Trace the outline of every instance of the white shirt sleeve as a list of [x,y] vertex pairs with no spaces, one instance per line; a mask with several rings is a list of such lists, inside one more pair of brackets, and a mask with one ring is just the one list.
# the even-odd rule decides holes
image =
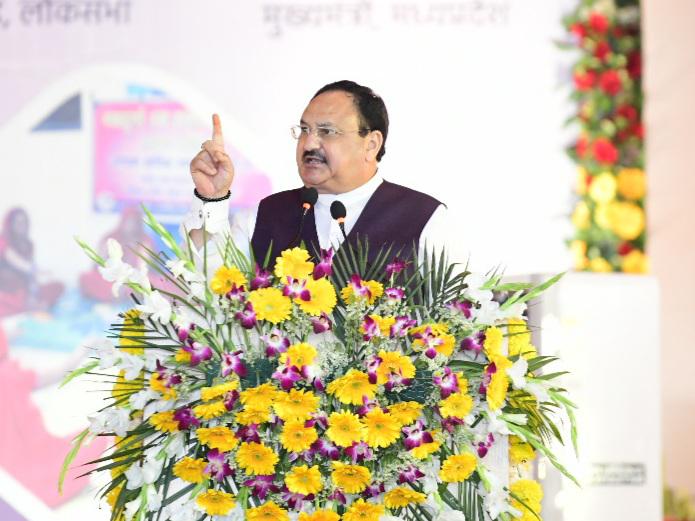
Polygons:
[[421,263],[426,249],[429,257],[434,250],[438,256],[442,249],[445,249],[450,263],[459,263],[461,270],[468,266],[469,271],[471,269],[470,260],[471,253],[466,244],[464,236],[465,232],[458,223],[456,226],[451,222],[450,215],[447,208],[444,204],[440,204],[432,215],[420,234],[418,259]]
[[235,211],[230,220],[230,209],[229,200],[214,202],[204,202],[195,198],[189,212],[184,216],[180,228],[180,233],[186,247],[186,234],[192,230],[204,228],[208,234],[207,239],[207,244],[198,249],[191,243],[195,264],[202,271],[204,251],[207,250],[207,268],[208,276],[212,275],[223,263],[222,253],[226,244],[227,239],[231,237],[236,247],[248,257],[250,257],[250,244],[254,229],[257,216],[258,206]]

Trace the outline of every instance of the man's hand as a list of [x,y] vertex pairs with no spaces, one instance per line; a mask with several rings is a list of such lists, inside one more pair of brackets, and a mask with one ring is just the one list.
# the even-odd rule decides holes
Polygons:
[[225,196],[230,189],[234,175],[234,167],[230,158],[225,151],[220,118],[216,113],[212,115],[213,128],[212,139],[204,142],[201,147],[201,151],[194,157],[190,164],[190,170],[193,181],[198,192],[202,197],[216,198]]

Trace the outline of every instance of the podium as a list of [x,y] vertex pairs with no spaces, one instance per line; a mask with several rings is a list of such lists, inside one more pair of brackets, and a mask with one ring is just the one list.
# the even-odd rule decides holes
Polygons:
[[[568,273],[560,282],[529,307],[529,324],[534,328],[534,341],[541,355],[559,355],[561,361],[552,365],[550,371],[569,370],[562,382],[578,406],[579,458],[575,457],[571,447],[557,447],[559,456],[583,485],[577,488],[541,459],[537,470],[545,491],[543,518],[548,521],[614,521],[619,518],[634,521],[658,521],[662,519],[662,478],[659,307],[659,288],[654,277],[617,274]],[[533,276],[532,281],[536,283],[547,276]]]

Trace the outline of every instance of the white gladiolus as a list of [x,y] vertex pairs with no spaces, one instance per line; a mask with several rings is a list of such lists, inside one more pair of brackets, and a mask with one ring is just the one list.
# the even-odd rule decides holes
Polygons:
[[107,281],[113,283],[112,290],[114,297],[118,297],[118,293],[121,286],[128,281],[135,271],[133,267],[122,261],[123,253],[122,247],[115,239],[109,238],[107,241],[107,249],[108,255],[104,267],[100,266],[98,270],[102,277]]
[[143,304],[136,306],[138,310],[146,314],[150,315],[152,319],[158,321],[162,324],[166,324],[170,322],[172,313],[171,303],[159,292],[155,290],[145,296],[145,300]]

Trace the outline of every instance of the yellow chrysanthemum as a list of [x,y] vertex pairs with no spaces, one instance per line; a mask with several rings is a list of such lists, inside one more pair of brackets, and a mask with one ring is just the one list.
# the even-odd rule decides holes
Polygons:
[[309,449],[314,442],[318,439],[318,434],[314,427],[305,427],[305,422],[302,420],[293,420],[285,423],[280,438],[281,443],[286,450],[292,452],[302,452]]
[[594,210],[593,219],[597,226],[603,229],[607,230],[611,230],[612,216],[612,210],[614,207],[615,201],[610,203],[602,204],[597,204]]
[[511,464],[514,465],[526,464],[532,461],[535,457],[535,451],[531,445],[522,441],[518,436],[509,436],[509,456]]
[[312,391],[308,391],[292,389],[287,393],[278,393],[278,397],[272,405],[278,417],[285,421],[296,420],[305,420],[310,418],[312,413],[316,411],[319,404],[320,400]]
[[358,465],[347,464],[340,462],[332,462],[333,470],[331,474],[331,478],[336,487],[341,489],[348,494],[354,494],[362,492],[368,486],[371,481],[371,471],[366,467]]
[[130,354],[139,355],[144,353],[144,347],[142,347],[142,338],[145,334],[143,322],[140,317],[140,312],[136,309],[132,309],[127,311],[124,315],[123,327],[119,335],[119,343],[120,349]]
[[397,487],[386,493],[384,497],[385,506],[391,509],[402,508],[412,504],[416,504],[423,503],[426,499],[426,495],[420,492],[418,492],[409,488],[401,487]]
[[162,399],[167,400],[174,400],[177,398],[177,394],[176,390],[172,387],[167,387],[160,377],[159,373],[156,372],[151,375],[149,382],[150,386],[153,390],[162,394]]
[[235,266],[229,267],[223,266],[218,269],[210,282],[210,287],[213,292],[219,295],[225,294],[231,290],[234,284],[237,288],[247,284],[247,280],[243,273]]
[[185,457],[176,463],[173,468],[174,475],[183,480],[190,483],[200,483],[205,479],[204,472],[207,465],[207,461],[200,459],[196,459],[188,457]]
[[477,464],[477,459],[472,453],[464,453],[450,456],[443,462],[439,475],[441,480],[447,482],[460,482],[468,479],[476,468]]
[[189,364],[191,360],[191,353],[181,348],[176,351],[174,358],[176,362],[183,364]]
[[579,166],[577,170],[576,184],[575,188],[578,195],[585,195],[587,190],[587,182],[588,174],[587,170],[583,166]]
[[233,391],[237,389],[239,384],[238,380],[234,379],[218,385],[207,387],[203,387],[201,390],[201,399],[204,401],[208,401],[220,397],[224,395],[228,392]]
[[603,172],[596,176],[595,176],[589,188],[589,197],[597,203],[600,204],[605,204],[615,199],[617,186],[616,178],[614,176],[611,172]]
[[289,360],[290,365],[300,368],[304,366],[313,364],[318,353],[315,347],[307,343],[300,343],[289,346],[288,350],[280,355],[279,362],[284,365]]
[[259,320],[266,320],[273,324],[277,324],[286,320],[290,317],[292,304],[290,298],[283,295],[281,289],[269,287],[270,288],[263,288],[250,292],[248,299],[251,303]]
[[388,377],[392,374],[400,374],[404,378],[414,378],[416,373],[416,368],[409,357],[397,352],[389,352],[382,350],[377,354],[382,361],[377,369],[377,384],[383,384],[388,381]]
[[108,493],[106,498],[109,505],[113,509],[120,495],[123,490],[123,485],[119,485],[114,488]]
[[237,464],[248,474],[261,475],[266,475],[273,474],[275,470],[275,466],[279,459],[278,455],[269,447],[259,443],[253,442],[249,443],[243,442],[237,452],[236,457]]
[[637,239],[642,233],[645,227],[645,217],[644,212],[641,207],[634,203],[630,202],[617,202],[612,205],[611,212],[611,228],[616,235],[622,240],[629,241]]
[[365,415],[363,422],[366,428],[366,441],[369,446],[374,448],[391,446],[400,436],[401,424],[389,413],[385,413],[379,408],[374,408]]
[[166,411],[162,412],[156,413],[149,417],[150,424],[156,429],[162,432],[167,432],[169,433],[178,431],[178,421],[174,419],[174,411]]
[[266,383],[255,387],[246,389],[240,393],[240,400],[243,405],[247,406],[251,406],[258,409],[267,409],[271,407],[278,396],[280,392],[273,384]]
[[485,331],[484,350],[489,359],[496,355],[500,355],[502,344],[504,337],[502,331],[498,328],[493,326],[486,329]]
[[587,242],[580,240],[573,240],[570,244],[570,249],[572,256],[575,270],[581,271],[586,269],[588,265],[587,250]]
[[443,418],[455,417],[461,419],[465,418],[471,411],[473,407],[473,400],[471,396],[464,392],[457,392],[459,393],[454,393],[445,399],[440,401],[439,404],[440,412]]
[[314,268],[314,264],[309,259],[309,252],[303,249],[296,247],[295,248],[284,250],[276,260],[275,269],[275,274],[282,282],[286,282],[286,277],[291,277],[295,279],[308,279]]
[[369,383],[369,376],[365,373],[351,368],[346,375],[333,381],[327,386],[326,391],[330,394],[334,394],[343,404],[362,405],[365,396],[370,400],[374,398],[378,385]]
[[196,498],[196,503],[201,508],[210,516],[216,515],[221,516],[227,515],[236,505],[234,496],[232,494],[222,491],[210,489],[205,492],[200,494]]
[[601,257],[595,257],[589,261],[589,270],[599,273],[608,273],[613,271],[612,265],[605,259]]
[[590,226],[590,221],[591,215],[589,207],[585,201],[579,201],[576,205],[571,217],[571,221],[576,228],[580,230],[587,230]]
[[426,459],[430,455],[439,451],[441,446],[441,441],[435,439],[433,442],[423,444],[410,450],[410,453],[416,458],[422,460]]
[[432,322],[428,323],[425,323],[419,326],[410,329],[408,332],[411,336],[423,333],[429,328],[435,336],[441,336],[449,332],[449,328],[447,324],[440,322]]
[[334,287],[327,278],[322,278],[317,280],[311,279],[307,280],[306,287],[310,294],[310,301],[305,301],[299,298],[294,300],[305,313],[315,316],[321,315],[321,313],[331,314],[337,303],[337,295]]
[[328,510],[318,510],[310,514],[303,512],[299,514],[298,521],[340,521],[340,515],[335,512]]
[[247,407],[235,415],[235,421],[241,425],[262,424],[270,421],[271,417],[270,410],[252,407]]
[[385,509],[384,505],[369,503],[360,498],[358,501],[354,502],[343,516],[343,521],[379,521],[380,517],[384,515]]
[[[361,282],[368,287],[370,295],[368,302],[371,306],[376,300],[376,299],[383,295],[383,285],[377,281],[371,280]],[[341,289],[341,297],[345,303],[351,304],[364,297],[356,296],[351,285],[349,285]]]
[[208,428],[202,427],[197,429],[196,433],[200,443],[207,446],[211,449],[217,449],[222,452],[227,452],[233,449],[238,445],[239,441],[232,430],[224,426],[217,426]]
[[223,400],[217,400],[212,402],[198,405],[193,408],[193,412],[197,417],[201,419],[208,420],[218,417],[226,413],[227,411]]
[[[512,495],[517,497],[522,501],[512,498],[511,502],[511,506],[522,512],[522,516],[514,518],[524,521],[529,521],[537,518],[535,514],[540,514],[542,506],[543,492],[541,485],[537,481],[526,479],[522,479],[515,482],[510,485],[510,491]],[[528,509],[521,501],[527,505]]]
[[423,405],[414,401],[409,401],[407,402],[402,402],[389,406],[389,411],[395,420],[399,422],[401,426],[409,425],[416,421],[422,411]]
[[508,320],[508,348],[509,356],[521,355],[528,359],[530,353],[535,353],[535,349],[531,344],[531,335],[526,322],[520,318],[513,318]]
[[510,360],[501,355],[491,357],[491,362],[495,364],[496,372],[492,374],[491,380],[487,388],[486,396],[488,405],[491,410],[497,410],[501,408],[506,398],[509,385],[509,379],[505,371],[513,365]]
[[648,273],[650,268],[648,257],[642,252],[638,250],[634,250],[623,257],[621,265],[622,267],[622,271],[626,273],[637,274],[641,274]]
[[618,187],[618,191],[623,198],[634,201],[645,198],[647,186],[645,173],[642,169],[636,168],[624,168],[619,171],[617,179]]
[[366,433],[365,425],[360,420],[358,416],[348,411],[342,412],[335,412],[330,415],[328,422],[329,427],[326,432],[327,437],[335,444],[342,447],[348,447],[355,443],[363,440]]
[[[118,400],[127,398],[130,395],[142,389],[143,385],[140,380],[126,380],[125,375],[125,370],[121,370],[119,373],[113,386],[111,392],[112,397]],[[127,399],[119,404],[120,407],[128,406],[128,401]],[[142,371],[138,377],[142,378]]]
[[271,501],[258,507],[252,508],[246,511],[246,521],[289,521],[290,519],[287,511],[283,509],[273,502]]
[[315,494],[319,492],[322,488],[322,476],[318,466],[313,466],[309,468],[307,465],[293,467],[285,478],[285,483],[290,492],[304,495]]

